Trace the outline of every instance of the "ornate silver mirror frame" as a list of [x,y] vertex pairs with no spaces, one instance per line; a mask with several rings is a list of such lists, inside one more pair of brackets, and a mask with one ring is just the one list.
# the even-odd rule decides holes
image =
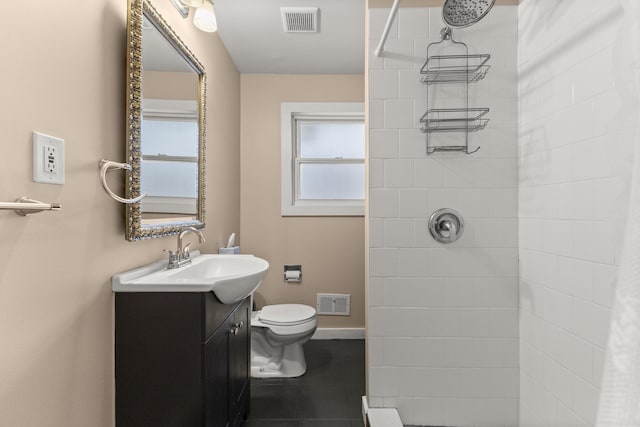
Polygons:
[[198,77],[198,133],[197,186],[196,215],[168,217],[161,220],[143,221],[142,202],[126,205],[125,225],[125,238],[131,241],[177,234],[186,227],[204,228],[205,222],[205,123],[206,75],[203,66],[194,55],[169,26],[148,0],[129,0],[127,36],[127,160],[133,169],[127,173],[125,186],[127,199],[141,195],[142,137],[141,131],[143,116],[143,58],[142,53],[143,43],[143,22],[145,18],[153,24],[169,43],[192,68]]

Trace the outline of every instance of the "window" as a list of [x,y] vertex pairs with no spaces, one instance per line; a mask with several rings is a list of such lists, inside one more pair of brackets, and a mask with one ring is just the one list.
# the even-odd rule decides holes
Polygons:
[[283,216],[359,216],[364,214],[365,178],[365,135],[363,103],[282,103],[282,201],[281,212]]
[[198,148],[199,134],[197,104],[191,101],[144,99],[143,118],[141,126],[142,143],[141,148],[141,191],[148,195],[142,202],[142,212],[192,214],[197,214],[198,180]]

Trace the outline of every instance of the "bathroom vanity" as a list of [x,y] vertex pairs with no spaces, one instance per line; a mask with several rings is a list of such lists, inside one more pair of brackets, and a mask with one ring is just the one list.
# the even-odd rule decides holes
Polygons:
[[116,427],[198,427],[238,427],[249,413],[250,369],[250,337],[251,299],[247,298],[235,304],[222,304],[212,292],[120,292],[115,294],[115,370],[116,392]]

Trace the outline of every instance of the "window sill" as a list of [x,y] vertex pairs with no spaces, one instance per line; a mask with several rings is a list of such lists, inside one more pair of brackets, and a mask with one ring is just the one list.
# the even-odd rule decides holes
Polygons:
[[290,216],[337,216],[335,217],[344,216],[364,216],[364,205],[335,205],[333,206],[325,204],[319,205],[307,205],[295,205],[281,206],[281,216],[285,217]]

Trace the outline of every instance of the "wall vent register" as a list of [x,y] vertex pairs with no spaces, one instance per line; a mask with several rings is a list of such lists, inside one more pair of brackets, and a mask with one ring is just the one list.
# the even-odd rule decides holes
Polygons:
[[317,294],[317,306],[316,310],[318,315],[327,315],[350,316],[350,294]]

